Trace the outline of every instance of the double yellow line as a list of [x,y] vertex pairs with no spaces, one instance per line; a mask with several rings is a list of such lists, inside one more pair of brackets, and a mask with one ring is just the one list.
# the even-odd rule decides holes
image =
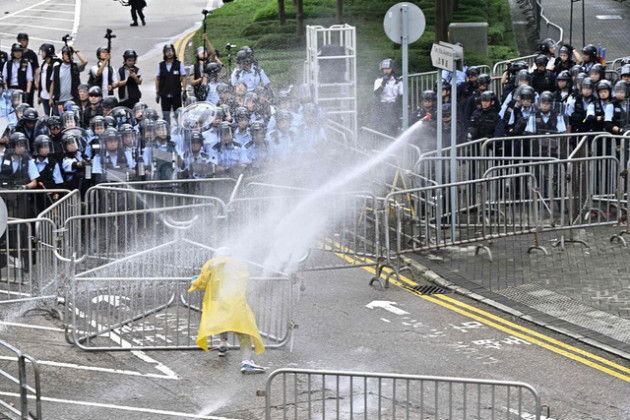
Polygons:
[[[413,288],[419,284],[401,274],[398,281],[394,276],[390,277],[390,283],[409,292],[418,296],[423,299],[458,313],[464,316],[506,333],[578,362],[624,381],[630,382],[630,368],[615,363],[607,359],[570,345],[538,332],[511,322],[500,317],[462,302],[454,298],[442,294],[430,295],[423,295]],[[364,263],[368,261],[355,259],[347,254],[334,253],[339,257],[352,264]],[[380,275],[384,280],[387,275],[393,275],[393,270],[385,267]],[[376,269],[367,265],[361,268],[376,276]],[[338,244],[335,244],[335,249],[345,249]],[[332,243],[326,246],[332,248]]]
[[194,29],[184,35],[177,40],[174,45],[175,49],[176,55],[181,62],[185,62],[185,56],[186,46],[190,40],[195,34],[199,29]]

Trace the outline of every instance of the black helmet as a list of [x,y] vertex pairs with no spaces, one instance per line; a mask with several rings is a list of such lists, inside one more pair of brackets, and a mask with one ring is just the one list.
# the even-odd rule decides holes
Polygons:
[[17,40],[19,41],[23,39],[24,39],[28,40],[29,38],[28,34],[24,32],[19,32],[17,36]]
[[122,133],[126,133],[131,131],[135,131],[132,125],[127,123],[124,123],[118,127],[118,132]]
[[584,72],[585,70],[583,66],[579,65],[575,65],[571,67],[570,72],[571,77],[573,78],[577,77],[577,75]]
[[173,54],[176,54],[176,52],[175,48],[173,44],[165,44],[163,48],[163,55],[165,60],[166,58],[166,54],[169,50],[173,52]]
[[220,125],[219,131],[222,138],[225,135],[229,135],[231,138],[233,133],[233,128],[232,124],[226,121],[223,121]]
[[25,110],[23,114],[22,119],[26,121],[33,122],[37,121],[37,120],[39,116],[37,111],[33,108],[30,107]]
[[139,101],[134,106],[132,110],[132,112],[134,115],[134,117],[138,118],[137,115],[139,111],[142,113],[141,117],[145,116],[144,115],[144,112],[148,107],[146,103]]
[[11,48],[11,52],[23,52],[24,50],[24,49],[20,43],[13,43]]
[[10,143],[10,147],[15,148],[15,147],[20,145],[26,147],[27,147],[28,143],[28,140],[26,136],[21,132],[14,132],[10,137],[9,139]]
[[495,93],[493,92],[495,91],[487,90],[480,94],[480,101],[492,101],[490,102],[496,101],[497,98]]
[[169,127],[168,123],[164,120],[163,119],[159,119],[155,121],[155,128],[157,133],[158,129],[163,128],[165,129],[167,134],[169,133]]
[[[447,80],[443,78],[442,81],[442,89],[445,90],[451,90],[451,84]],[[434,89],[437,93],[438,86],[437,79],[434,85]]]
[[106,125],[106,127],[114,127],[116,126],[116,122],[114,118],[110,115],[103,117]]
[[109,49],[105,46],[101,46],[97,48],[96,53],[96,57],[99,61],[101,53],[105,52],[109,53]]
[[57,126],[60,128],[61,128],[62,122],[61,117],[57,116],[51,116],[46,120],[46,124],[49,129],[52,127]]
[[445,103],[443,104],[442,105],[442,117],[451,116],[452,112],[452,108],[450,103]]
[[627,82],[623,80],[618,80],[620,81],[617,81],[614,87],[613,91],[615,94],[619,91],[625,92],[627,98],[630,88],[630,84]]
[[258,103],[258,95],[254,92],[247,92],[244,97],[243,102],[243,106],[247,107],[251,104],[257,105]]
[[526,62],[521,60],[511,64],[510,68],[510,72],[513,74],[517,74],[518,73],[522,70],[527,70],[528,66]]
[[11,100],[14,107],[20,104],[25,102],[27,98],[25,93],[23,90],[19,89],[15,89],[11,90]]
[[379,65],[379,70],[387,69],[391,69],[394,70],[395,68],[394,64],[394,60],[390,58],[386,58],[381,61]]
[[246,52],[250,60],[254,61],[254,53],[253,49],[249,46],[245,45],[241,47],[241,50]]
[[611,94],[612,92],[612,84],[609,80],[605,79],[604,79],[602,80],[601,80],[597,83],[596,88],[597,92],[599,92],[603,90],[608,90]]
[[539,50],[541,54],[553,54],[551,50],[556,48],[556,44],[551,38],[547,38],[543,40],[542,40],[540,44],[539,45]]
[[478,67],[474,66],[470,66],[472,67],[468,67],[466,71],[466,77],[470,77],[479,76],[480,72]]
[[132,58],[137,59],[138,56],[134,49],[128,49],[124,51],[123,55],[123,59],[125,60],[129,58]]
[[630,64],[626,64],[624,65],[623,65],[620,71],[620,76],[629,75],[630,75]]
[[198,102],[198,101],[196,97],[191,95],[187,97],[184,103],[184,106],[187,106],[194,103]]
[[595,87],[594,83],[590,77],[585,77],[582,81],[582,82],[581,86],[583,90],[585,88],[593,90]]
[[587,44],[582,50],[582,54],[588,57],[589,58],[585,61],[592,62],[596,62],[597,60],[597,47],[591,44]]
[[559,55],[562,54],[567,54],[569,57],[570,58],[572,50],[569,46],[565,44],[566,45],[561,46],[559,50]]
[[589,71],[589,76],[593,75],[595,73],[599,74],[600,80],[604,78],[605,74],[605,67],[598,63],[596,64],[594,64]]
[[34,150],[37,154],[42,147],[48,147],[50,148],[52,142],[49,136],[45,134],[41,134],[37,136],[36,135],[34,142]]
[[103,97],[102,104],[103,108],[114,108],[118,106],[118,100],[115,96],[111,95],[110,95]]
[[203,144],[204,140],[204,138],[201,132],[197,130],[193,130],[191,133],[190,138],[191,144]]
[[437,98],[436,95],[436,93],[432,90],[424,90],[422,94],[422,100],[425,101],[430,101],[435,102]]
[[114,128],[113,127],[109,127],[100,135],[100,139],[105,142],[110,140],[114,140],[120,142],[120,135],[118,131]]
[[67,45],[64,45],[61,50],[61,54],[67,53],[69,55],[70,59],[72,59],[73,53],[73,51],[71,47]]
[[128,108],[122,107],[117,107],[112,110],[110,115],[114,118],[117,127],[123,124],[129,124],[132,122],[133,116],[132,117],[131,112]]
[[88,95],[92,97],[102,97],[102,91],[101,87],[97,86],[93,86],[88,89]]
[[554,98],[552,93],[549,91],[545,91],[541,93],[539,97],[539,103],[542,103],[551,104],[554,102]]
[[221,65],[215,62],[211,62],[206,65],[205,69],[205,73],[209,76],[214,76],[219,74],[221,70]]
[[43,43],[40,47],[40,51],[41,51],[45,52],[47,57],[53,57],[55,54],[55,48],[53,44],[49,43]]
[[519,71],[517,75],[517,82],[523,81],[527,81],[529,85],[530,82],[531,84],[531,77],[529,73],[526,69],[523,69]]
[[70,144],[75,143],[79,149],[81,145],[81,138],[79,132],[76,130],[68,130],[63,133],[62,138],[63,145],[65,150],[67,151],[67,146]]
[[542,54],[540,54],[535,57],[534,62],[536,66],[544,66],[546,67],[549,61],[549,59],[546,55]]
[[570,81],[571,80],[571,76],[569,72],[570,71],[564,70],[558,74],[557,79],[558,80]]
[[489,87],[491,83],[491,78],[488,74],[482,73],[484,74],[480,74],[477,79],[477,84],[480,85],[484,85],[488,87]]
[[536,93],[532,86],[524,85],[519,88],[518,93],[521,101],[524,100],[530,100],[534,101]]
[[90,127],[92,131],[99,126],[106,127],[105,117],[98,115],[93,117],[92,117],[90,121]]
[[249,121],[249,113],[246,107],[241,106],[236,108],[233,114],[234,119],[237,121],[240,119],[248,119]]
[[148,120],[157,121],[159,118],[158,114],[156,110],[152,108],[146,108],[144,111],[144,115],[143,119],[146,120]]

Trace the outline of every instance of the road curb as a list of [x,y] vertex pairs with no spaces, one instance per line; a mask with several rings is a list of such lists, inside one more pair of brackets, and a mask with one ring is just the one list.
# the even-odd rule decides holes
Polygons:
[[517,318],[566,336],[593,347],[624,359],[630,361],[630,353],[620,350],[601,342],[574,332],[568,329],[556,326],[546,322],[538,320],[534,317],[530,316],[503,304],[474,292],[451,281],[441,276],[419,262],[407,257],[402,257],[404,263],[421,274],[423,278],[453,292],[470,298],[476,301],[481,302]]

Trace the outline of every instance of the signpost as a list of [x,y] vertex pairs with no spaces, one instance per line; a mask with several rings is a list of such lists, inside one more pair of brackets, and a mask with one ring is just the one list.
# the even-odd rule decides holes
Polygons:
[[407,130],[409,121],[408,96],[408,44],[412,43],[418,40],[423,33],[426,26],[426,19],[421,9],[413,3],[405,2],[401,2],[391,6],[384,18],[383,24],[385,32],[389,38],[394,42],[402,45],[402,66],[403,88],[403,130]]
[[[452,79],[456,81],[456,63],[458,57],[463,58],[463,49],[459,46],[442,42],[439,44],[433,44],[430,55],[433,66],[438,68],[438,87],[437,124],[438,130],[437,143],[438,171],[437,176],[439,185],[443,185],[441,153],[443,145],[442,132],[442,97],[441,93],[442,85],[442,71],[444,70],[452,72]],[[451,113],[452,117],[451,121],[450,164],[450,183],[457,182],[457,151],[456,147],[457,119],[457,90],[455,85],[451,90]],[[455,187],[450,189],[451,201],[451,240],[455,242],[455,230],[457,219],[457,195]],[[437,204],[441,206],[441,199]]]

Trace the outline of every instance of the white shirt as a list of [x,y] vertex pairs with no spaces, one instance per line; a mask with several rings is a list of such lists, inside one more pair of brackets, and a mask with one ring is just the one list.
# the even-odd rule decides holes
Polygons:
[[[385,103],[394,103],[399,95],[402,96],[403,94],[403,84],[393,77],[390,77],[382,91],[380,95],[380,102]],[[374,85],[374,91],[380,88],[382,83],[383,78],[382,77],[375,80]]]
[[[110,66],[106,65],[102,72],[102,80],[101,87],[103,95],[107,95],[109,82],[109,70]],[[119,81],[118,72],[114,69],[112,69],[112,85],[116,85]],[[97,65],[93,66],[90,72],[95,77],[97,77],[98,71],[101,63],[100,61]]]

